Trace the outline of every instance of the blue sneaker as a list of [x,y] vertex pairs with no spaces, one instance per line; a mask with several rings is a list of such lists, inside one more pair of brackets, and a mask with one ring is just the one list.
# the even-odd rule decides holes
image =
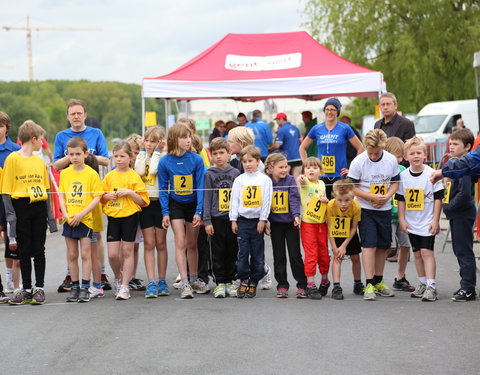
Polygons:
[[165,280],[160,280],[158,283],[158,295],[163,296],[169,296],[170,294],[168,287],[168,286]]
[[149,283],[146,288],[145,298],[157,298],[158,294],[158,289],[156,283],[152,281],[152,282]]

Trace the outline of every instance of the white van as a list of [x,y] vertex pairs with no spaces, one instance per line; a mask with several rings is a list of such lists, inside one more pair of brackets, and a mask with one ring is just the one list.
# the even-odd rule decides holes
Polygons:
[[425,143],[429,143],[446,142],[456,124],[457,118],[462,118],[466,127],[470,129],[476,137],[479,130],[477,100],[462,100],[458,101],[440,102],[427,104],[418,114],[415,120],[415,126],[416,134],[421,137]]

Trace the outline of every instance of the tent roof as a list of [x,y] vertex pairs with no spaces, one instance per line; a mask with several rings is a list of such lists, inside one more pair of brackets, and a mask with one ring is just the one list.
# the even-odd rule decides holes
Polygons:
[[143,97],[186,99],[200,99],[229,98],[248,101],[267,98],[292,97],[314,100],[333,95],[360,96],[377,96],[382,90],[382,74],[353,63],[337,55],[313,39],[306,31],[295,32],[256,34],[227,34],[224,38],[169,74],[152,78],[143,78]]

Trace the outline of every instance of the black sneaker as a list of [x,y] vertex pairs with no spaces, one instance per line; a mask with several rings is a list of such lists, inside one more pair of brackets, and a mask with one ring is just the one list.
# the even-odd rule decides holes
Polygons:
[[343,289],[339,286],[334,286],[332,290],[332,299],[339,300],[343,300],[344,298],[343,293]]
[[405,276],[398,280],[395,278],[393,283],[392,286],[394,290],[409,292],[413,292],[415,289],[408,281],[405,277]]
[[245,295],[246,298],[253,298],[256,296],[257,284],[259,283],[252,281],[250,281],[248,289]]
[[319,300],[323,299],[322,298],[322,296],[318,289],[315,287],[307,287],[307,295],[308,295],[310,299]]
[[328,292],[328,290],[331,284],[329,283],[331,282],[327,282],[326,284],[321,283],[318,289],[318,290],[322,296],[326,296]]
[[66,299],[66,302],[78,302],[79,298],[80,290],[81,289],[77,287],[75,288],[71,288],[70,294],[69,295]]
[[106,290],[112,290],[112,287],[108,279],[106,274],[102,273],[101,276],[101,280],[103,289]]
[[476,295],[475,291],[471,292],[472,291],[469,292],[465,290],[460,289],[452,298],[453,301],[458,302],[463,302],[472,301],[476,299]]
[[129,283],[129,287],[133,290],[142,291],[146,290],[146,286],[144,285],[143,280],[135,278],[132,278]]
[[237,298],[243,298],[245,297],[247,292],[249,289],[249,284],[248,280],[243,280],[240,285],[237,289]]
[[59,293],[63,293],[70,292],[72,289],[72,283],[71,276],[69,275],[67,275],[62,283],[58,288],[57,290]]
[[81,288],[80,291],[78,298],[78,302],[89,302],[90,300],[90,296],[88,288]]
[[354,283],[353,289],[353,293],[356,295],[362,295],[363,297],[364,292],[364,288],[365,288],[364,284],[361,282],[357,282],[359,283]]

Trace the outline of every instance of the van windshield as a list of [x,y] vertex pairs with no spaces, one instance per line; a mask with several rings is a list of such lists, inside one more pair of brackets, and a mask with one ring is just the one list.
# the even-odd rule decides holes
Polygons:
[[415,127],[416,133],[431,133],[437,131],[447,116],[445,115],[430,115],[426,116],[420,116],[416,117],[415,122]]

